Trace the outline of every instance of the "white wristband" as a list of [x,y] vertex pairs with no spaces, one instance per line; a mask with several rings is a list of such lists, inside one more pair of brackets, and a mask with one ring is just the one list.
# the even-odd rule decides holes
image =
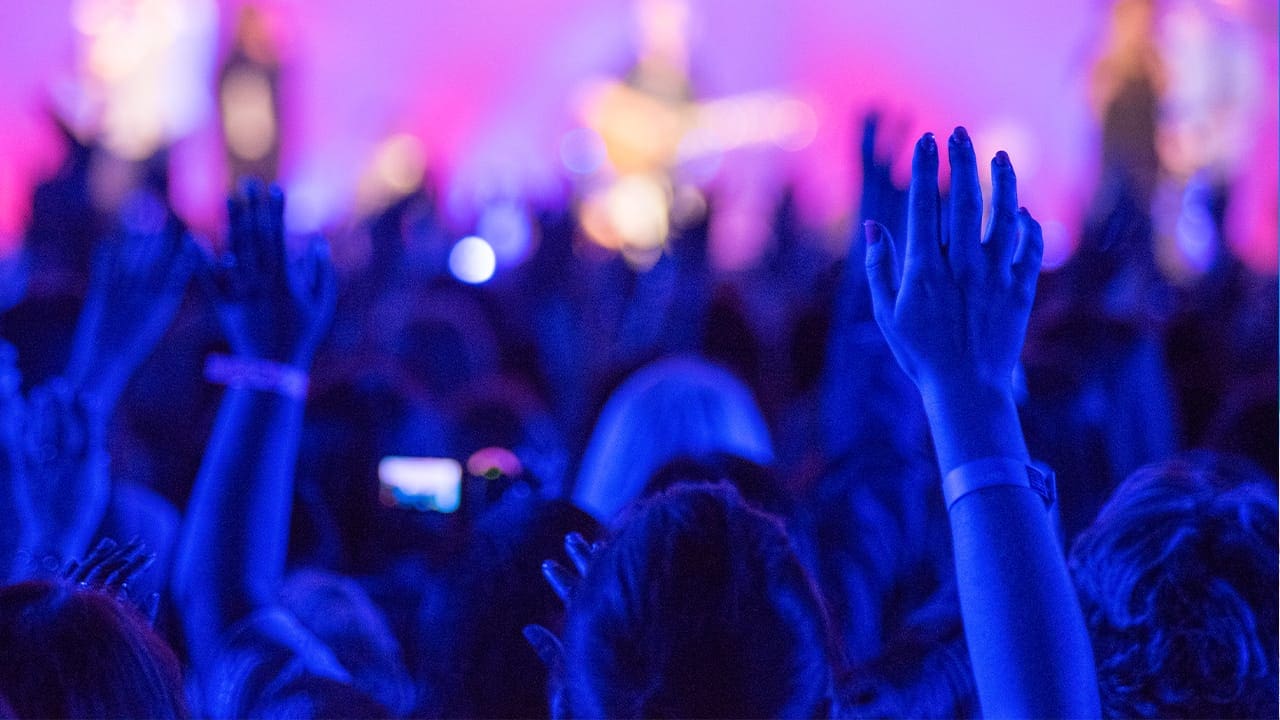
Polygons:
[[309,385],[309,376],[297,368],[268,360],[213,354],[207,358],[204,375],[207,380],[232,388],[257,390],[271,392],[293,399],[305,399]]
[[949,511],[960,498],[974,491],[993,486],[1011,486],[1024,487],[1034,491],[1044,499],[1046,507],[1051,507],[1056,501],[1056,479],[1051,471],[1047,473],[1032,465],[1016,459],[1000,457],[990,457],[966,463],[948,472],[943,479],[942,488],[946,505]]

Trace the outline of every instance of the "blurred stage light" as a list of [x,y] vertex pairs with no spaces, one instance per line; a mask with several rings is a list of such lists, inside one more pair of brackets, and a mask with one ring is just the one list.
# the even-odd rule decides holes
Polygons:
[[236,71],[229,74],[223,82],[220,98],[223,118],[223,127],[228,148],[234,157],[246,161],[262,160],[269,154],[276,141],[277,129],[271,85],[266,76],[256,72]]
[[209,107],[205,83],[214,59],[217,27],[217,9],[212,0],[77,0],[70,9],[70,22],[79,34],[84,88],[80,92],[100,103],[100,125],[103,146],[126,159],[144,159],[165,143],[185,135],[205,120]]
[[427,165],[427,155],[423,143],[415,136],[405,133],[391,135],[376,146],[370,163],[356,188],[356,207],[358,212],[365,215],[374,213],[417,190],[422,185]]
[[403,195],[411,192],[421,185],[426,166],[426,153],[422,143],[416,137],[406,134],[397,134],[389,138],[380,145],[375,155],[374,165],[377,173],[389,189]]
[[1049,219],[1042,222],[1042,232],[1044,247],[1042,266],[1044,270],[1052,270],[1060,268],[1068,260],[1075,249],[1075,241],[1072,237],[1063,223],[1054,219]]
[[493,277],[496,267],[496,259],[493,249],[485,239],[477,236],[468,236],[458,241],[450,253],[448,261],[449,268],[454,277],[465,283],[476,285],[485,283]]
[[528,256],[532,243],[532,228],[528,214],[522,204],[515,200],[502,200],[489,203],[484,209],[477,224],[477,234],[486,240],[494,253],[497,264],[506,267],[518,264]]
[[565,168],[575,174],[591,174],[602,168],[606,158],[606,148],[599,134],[589,128],[579,127],[566,132],[560,141],[560,158]]

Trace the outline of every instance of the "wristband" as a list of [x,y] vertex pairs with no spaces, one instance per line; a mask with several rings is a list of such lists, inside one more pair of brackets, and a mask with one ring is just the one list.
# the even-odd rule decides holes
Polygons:
[[293,399],[305,399],[308,390],[309,379],[307,374],[297,368],[268,360],[213,354],[208,357],[203,374],[208,381],[237,389],[247,389],[271,392]]
[[1046,472],[1030,464],[1010,458],[992,457],[966,463],[948,472],[943,479],[942,488],[948,512],[960,498],[974,491],[993,486],[1014,486],[1028,488],[1042,497],[1047,508],[1052,507],[1056,500],[1056,480],[1052,471]]

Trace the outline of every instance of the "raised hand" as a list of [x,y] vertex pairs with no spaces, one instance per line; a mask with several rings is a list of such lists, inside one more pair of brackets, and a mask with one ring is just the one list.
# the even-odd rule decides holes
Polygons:
[[65,381],[56,379],[33,390],[24,412],[20,471],[14,474],[15,509],[23,548],[38,559],[48,556],[62,558],[80,555],[103,518],[110,492],[109,468],[100,423],[90,419],[91,412]]
[[1011,391],[1013,371],[1023,344],[1043,251],[1040,225],[1017,202],[1016,179],[1009,158],[1002,150],[992,161],[993,186],[990,221],[984,234],[981,228],[983,205],[974,150],[965,129],[957,127],[948,144],[952,174],[948,227],[943,231],[938,185],[939,152],[933,134],[924,134],[915,147],[909,198],[905,259],[900,270],[890,233],[874,220],[866,223],[867,256],[866,263],[875,317],[898,361],[929,401],[929,394],[959,388]]
[[87,398],[102,405],[100,409],[108,412],[131,375],[150,353],[173,319],[198,259],[194,246],[172,220],[165,220],[163,207],[136,208],[134,219],[127,220],[120,236],[105,241],[95,257],[90,289],[79,322],[65,378]]
[[1053,495],[1031,481],[1026,448],[1013,399],[1013,371],[1023,344],[1043,249],[1040,227],[1024,209],[1018,209],[1014,172],[1003,151],[993,159],[991,219],[984,234],[981,227],[983,205],[972,144],[964,128],[956,128],[948,144],[952,180],[949,213],[942,213],[938,184],[939,150],[932,134],[927,134],[916,144],[909,192],[907,240],[901,271],[888,233],[880,223],[866,222],[868,276],[875,318],[900,365],[921,390],[948,501],[961,610],[982,713],[990,717],[1096,717],[1099,713],[1095,670],[1084,621],[1044,505]]
[[311,242],[299,258],[291,258],[286,245],[283,218],[284,198],[278,187],[267,188],[255,180],[246,182],[228,201],[230,224],[229,251],[210,265],[207,277],[224,331],[235,353],[244,357],[307,368],[331,320],[336,296],[336,278],[324,241]]
[[[132,601],[130,594],[130,584],[154,563],[157,555],[148,552],[141,541],[136,539],[122,546],[109,538],[103,538],[88,555],[81,559],[70,561],[61,573],[63,578],[85,589],[104,591],[123,601]],[[159,595],[153,592],[139,607],[154,624]]]
[[[580,533],[574,532],[565,536],[565,550],[573,565],[572,571],[554,560],[547,559],[542,565],[542,572],[553,591],[567,606],[570,602],[575,588],[587,572],[594,556],[601,548],[600,543],[590,544]],[[522,629],[524,636],[544,664],[555,672],[561,661],[563,649],[559,639],[553,632],[541,625],[531,624]]]

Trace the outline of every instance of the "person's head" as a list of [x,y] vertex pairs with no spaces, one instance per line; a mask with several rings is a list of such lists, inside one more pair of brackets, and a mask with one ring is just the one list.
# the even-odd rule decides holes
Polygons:
[[659,493],[678,483],[696,483],[715,484],[725,482],[733,486],[749,505],[776,516],[785,521],[791,517],[794,511],[794,500],[780,478],[767,466],[727,453],[716,452],[700,456],[678,456],[657,469],[647,482],[641,497],[648,497]]
[[576,717],[811,717],[828,711],[831,695],[834,652],[822,603],[778,520],[749,507],[729,485],[677,485],[634,506],[608,545],[600,551],[571,599],[564,637],[564,656],[556,703],[560,711]]
[[103,592],[83,589],[61,581],[30,581],[0,589],[0,694],[17,717],[124,717],[179,718],[187,716],[181,673],[174,654],[137,610]]
[[1119,486],[1092,526],[1077,539],[1069,561],[1095,651],[1104,714],[1113,717],[1272,717],[1277,715],[1277,484],[1245,461],[1198,452],[1140,469]]
[[747,386],[724,369],[697,358],[675,357],[657,361],[633,373],[613,392],[602,411],[583,458],[574,493],[574,502],[605,522],[632,500],[639,496],[656,470],[679,456],[700,457],[722,452],[764,465],[773,461],[773,449],[766,422]]
[[317,569],[301,569],[290,574],[280,592],[280,601],[304,627],[324,642],[351,676],[351,684],[385,708],[398,715],[407,712],[415,702],[413,685],[403,662],[400,646],[379,609],[357,583],[350,578]]
[[423,693],[418,713],[433,717],[548,717],[547,669],[523,637],[522,628],[533,623],[558,630],[563,624],[565,606],[542,577],[541,564],[549,558],[568,565],[564,550],[566,534],[577,532],[589,541],[601,534],[599,523],[566,500],[547,500],[532,494],[523,497],[509,493],[477,523],[470,542],[442,583],[424,592],[417,631],[416,670]]

